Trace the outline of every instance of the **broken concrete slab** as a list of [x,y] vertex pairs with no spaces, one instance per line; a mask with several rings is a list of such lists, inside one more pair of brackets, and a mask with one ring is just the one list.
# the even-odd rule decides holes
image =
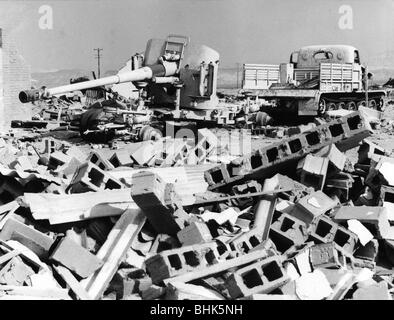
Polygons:
[[391,294],[389,293],[387,283],[383,281],[381,282],[376,284],[361,288],[358,288],[353,294],[352,299],[355,300],[392,300]]
[[317,269],[312,272],[306,274],[295,280],[296,286],[296,293],[298,297],[302,300],[321,300],[330,296],[333,291],[326,277],[323,272]]

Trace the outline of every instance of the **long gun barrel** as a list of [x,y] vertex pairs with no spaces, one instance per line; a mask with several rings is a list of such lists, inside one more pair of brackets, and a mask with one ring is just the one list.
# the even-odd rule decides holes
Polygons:
[[168,62],[166,61],[161,64],[155,64],[150,66],[146,66],[132,71],[98,79],[52,88],[26,90],[19,93],[19,99],[22,103],[26,103],[36,101],[40,99],[44,99],[49,98],[55,95],[86,89],[102,86],[136,81],[142,81],[151,79],[155,77],[166,77],[173,76],[177,72],[178,66],[176,62]]

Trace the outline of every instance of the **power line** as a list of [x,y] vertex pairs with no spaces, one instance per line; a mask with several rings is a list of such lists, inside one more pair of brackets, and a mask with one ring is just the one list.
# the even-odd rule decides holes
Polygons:
[[104,49],[100,48],[94,48],[96,49],[92,49],[97,52],[96,56],[95,57],[98,61],[98,78],[100,78],[100,60],[101,56],[100,52]]

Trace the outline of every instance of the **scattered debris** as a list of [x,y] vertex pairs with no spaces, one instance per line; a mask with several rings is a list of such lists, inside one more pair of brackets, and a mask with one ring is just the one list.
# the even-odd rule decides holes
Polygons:
[[[71,144],[54,138],[24,138],[23,130],[0,137],[0,214],[0,299],[19,297],[35,299],[178,299],[224,300],[229,299],[264,300],[277,299],[305,300],[318,299],[392,299],[392,274],[394,245],[393,214],[394,201],[393,160],[388,151],[368,139],[371,134],[370,121],[362,112],[356,111],[337,118],[320,122],[258,148],[240,153],[229,161],[215,162],[230,156],[230,144],[208,129],[198,130],[198,143],[194,148],[185,140],[166,137],[151,141],[119,144],[113,148]],[[377,266],[380,270],[386,268],[387,273],[377,273]]]

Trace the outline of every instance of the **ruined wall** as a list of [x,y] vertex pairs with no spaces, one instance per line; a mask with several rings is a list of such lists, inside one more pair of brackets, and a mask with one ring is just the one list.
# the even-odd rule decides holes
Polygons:
[[0,29],[0,130],[5,130],[10,127],[10,122],[15,119],[26,120],[31,118],[31,105],[24,105],[19,102],[18,95],[21,90],[31,88],[30,68],[24,59],[18,52],[17,47],[10,34],[4,29]]

